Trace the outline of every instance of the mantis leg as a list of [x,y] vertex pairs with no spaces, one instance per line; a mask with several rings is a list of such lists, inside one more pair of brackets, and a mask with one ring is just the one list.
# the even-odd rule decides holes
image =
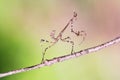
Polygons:
[[43,52],[42,53],[42,58],[41,63],[45,62],[44,61],[46,51],[54,45],[57,43],[55,42],[52,43],[52,44],[45,48]]
[[81,31],[77,31],[75,32],[72,27],[71,32],[73,33],[77,36],[82,36],[82,41],[78,44],[81,45],[84,41],[85,39],[87,34],[86,33],[86,32],[82,30]]
[[74,51],[74,43],[71,39],[70,41],[70,37],[67,37],[62,39],[61,37],[61,41],[69,43],[72,45],[71,51],[71,55]]

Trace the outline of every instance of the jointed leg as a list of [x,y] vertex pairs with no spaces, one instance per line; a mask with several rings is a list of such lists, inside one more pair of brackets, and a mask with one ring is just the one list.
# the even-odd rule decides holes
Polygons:
[[86,33],[86,32],[82,30],[80,31],[74,31],[73,27],[71,30],[72,34],[73,33],[77,36],[82,36],[82,40],[80,44],[79,42],[79,45],[83,43],[87,34]]
[[72,41],[69,42],[72,44],[71,54],[73,54],[74,50],[74,42]]
[[50,35],[51,37],[54,41],[54,42],[42,39],[41,38],[41,42],[53,43],[49,46],[47,47],[46,47],[42,54],[42,58],[41,63],[43,63],[46,51],[50,48],[56,43],[57,43],[57,38],[55,38],[55,30],[53,30]]
[[61,41],[69,43],[72,45],[71,51],[71,55],[74,51],[74,42],[70,40],[70,37],[67,37],[62,39],[61,37]]
[[41,38],[40,43],[46,42],[47,43],[54,43],[52,41],[44,40],[46,39],[42,39]]
[[79,31],[79,35],[77,36],[82,36],[82,41],[78,44],[80,45],[84,42],[87,35],[85,31]]
[[[56,41],[55,34],[55,30],[54,30],[50,33],[50,37],[54,40]],[[44,40],[46,39],[41,39],[40,42],[42,42],[53,43],[52,41]]]
[[45,56],[46,51],[54,45],[55,45],[56,42],[53,43],[49,46],[45,48],[45,49],[42,53],[42,58],[41,63],[43,63]]
[[[73,19],[71,19],[71,21],[70,21],[71,32],[74,33],[76,36],[82,36],[83,38],[80,44],[84,41],[87,34],[86,34],[86,32],[82,30],[82,31],[74,31],[73,26],[75,20],[76,21],[77,18],[77,14],[74,12],[74,18]],[[75,19],[74,18],[75,18]]]

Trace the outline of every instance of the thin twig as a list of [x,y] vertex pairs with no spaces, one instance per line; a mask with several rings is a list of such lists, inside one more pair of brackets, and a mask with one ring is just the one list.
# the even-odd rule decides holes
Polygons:
[[41,68],[45,66],[49,66],[56,63],[64,61],[70,59],[78,57],[83,55],[86,54],[90,53],[95,52],[101,49],[105,49],[104,48],[109,46],[120,42],[120,37],[118,37],[112,40],[99,45],[94,47],[89,48],[82,50],[79,51],[72,54],[70,54],[58,57],[48,60],[45,60],[43,63],[31,66],[19,69],[7,72],[3,73],[0,73],[0,78],[15,74],[28,71],[35,69]]

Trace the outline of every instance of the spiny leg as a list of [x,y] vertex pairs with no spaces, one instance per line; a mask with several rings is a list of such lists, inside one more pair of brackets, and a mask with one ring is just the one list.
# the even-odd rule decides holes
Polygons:
[[60,39],[64,42],[66,42],[71,39],[69,36],[67,37],[62,39],[62,38]]
[[70,40],[72,38],[69,37],[65,37],[67,38],[62,38],[64,39],[60,38],[61,40],[61,41],[69,43],[72,45],[71,51],[71,55],[74,51],[74,42]]
[[40,43],[46,42],[44,43],[54,43],[52,41],[44,40],[46,39],[42,39],[41,38]]
[[[44,52],[42,52],[42,58],[41,63],[43,63],[45,54],[47,50],[49,47],[45,48]],[[43,39],[41,39],[40,42],[41,43],[45,42],[46,43],[50,43],[50,41]],[[42,45],[41,44],[41,46],[42,46]]]
[[49,47],[45,48],[44,52],[42,52],[42,58],[41,63],[43,63],[45,55],[46,52]]
[[42,58],[41,63],[43,63],[46,51],[54,45],[57,41],[57,39],[55,37],[55,30],[54,30],[50,33],[50,37],[54,40],[54,42],[42,39],[41,40],[40,42],[44,42],[51,43],[53,44],[45,48],[44,52],[42,54]]
[[86,32],[82,30],[81,31],[77,31],[75,32],[72,27],[71,32],[73,33],[77,36],[82,36],[82,40],[79,44],[79,45],[83,43],[85,39],[87,34],[86,33]]
[[72,41],[69,42],[72,44],[71,54],[73,54],[74,50],[74,42]]
[[[54,40],[56,41],[55,34],[55,30],[52,30],[51,34],[50,32],[50,37]],[[54,43],[52,41],[44,40],[46,39],[42,39],[41,38],[40,43],[44,42],[49,43]]]
[[[53,46],[54,42],[43,39],[42,40],[41,38],[40,43],[46,42],[44,43],[52,43],[50,46],[46,47],[42,53],[42,58],[41,63],[43,63],[46,51],[51,47]],[[41,46],[42,46],[42,45],[41,44]]]
[[81,43],[78,44],[80,45],[84,42],[87,35],[85,31],[80,31],[79,33],[80,35],[78,36],[82,36],[82,40]]
[[46,47],[42,53],[42,58],[41,63],[45,62],[44,61],[46,51],[54,45],[55,45],[56,42],[53,42],[50,46]]
[[83,38],[80,44],[79,45],[83,43],[87,34],[86,33],[86,32],[82,30],[80,31],[74,31],[73,26],[74,21],[78,18],[76,17],[77,15],[74,11],[74,18],[77,18],[75,19],[71,19],[71,24],[70,22],[71,28],[71,32],[77,36],[82,36]]

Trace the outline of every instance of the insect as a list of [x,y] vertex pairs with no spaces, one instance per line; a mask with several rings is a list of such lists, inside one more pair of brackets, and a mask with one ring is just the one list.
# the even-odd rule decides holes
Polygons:
[[63,34],[65,31],[69,26],[70,24],[71,29],[71,33],[75,34],[77,36],[83,36],[83,38],[81,42],[81,43],[85,40],[86,32],[84,31],[74,31],[73,27],[73,23],[77,18],[77,14],[75,11],[72,17],[68,22],[66,26],[65,24],[65,26],[59,33],[55,38],[55,30],[52,31],[50,35],[50,36],[53,40],[54,41],[50,41],[42,39],[41,38],[41,42],[48,42],[52,44],[50,45],[44,49],[43,53],[42,54],[42,58],[41,63],[45,62],[44,61],[45,54],[47,50],[53,46],[60,40],[64,42],[70,43],[72,45],[71,48],[72,46],[71,53],[72,55],[74,48],[74,43],[69,36],[64,38],[63,39]]

